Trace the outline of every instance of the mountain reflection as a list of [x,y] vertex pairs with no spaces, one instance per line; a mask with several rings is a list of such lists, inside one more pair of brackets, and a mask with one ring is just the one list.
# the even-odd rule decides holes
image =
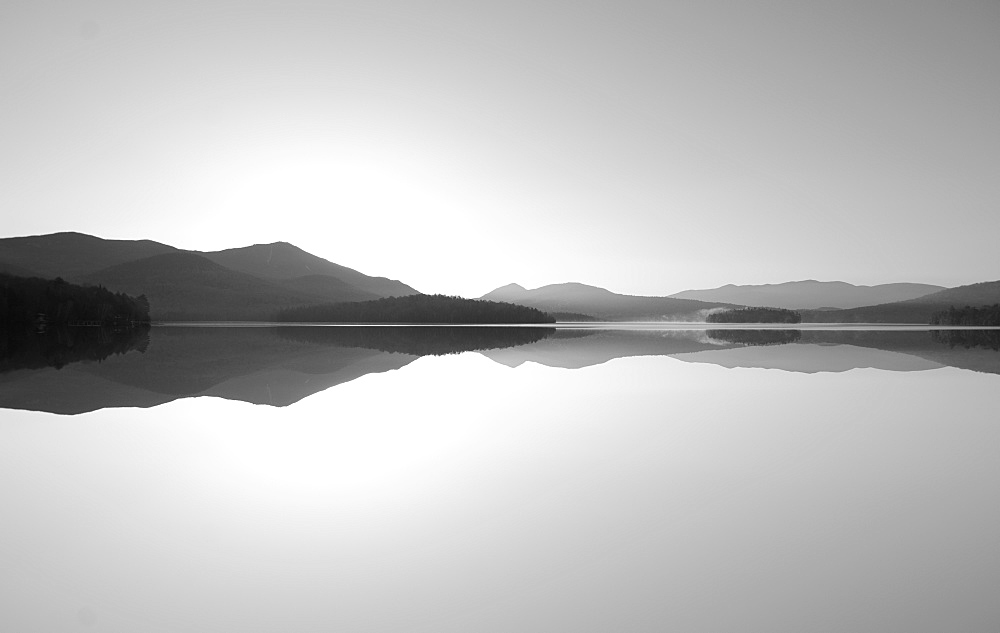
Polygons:
[[512,367],[531,362],[553,367],[580,368],[601,364],[618,358],[641,356],[669,356],[685,362],[713,364],[730,368],[759,368],[808,373],[849,371],[854,369],[871,368],[889,371],[921,371],[949,366],[1000,375],[1000,355],[995,344],[997,331],[970,330],[941,332],[922,330],[899,331],[885,330],[736,329],[684,330],[624,329],[558,330],[555,335],[533,344],[482,353],[495,361]]
[[[536,342],[553,333],[551,328],[463,327],[301,327],[263,328],[247,327],[161,327],[130,333],[124,338],[90,328],[6,338],[0,361],[0,407],[73,415],[109,407],[151,407],[184,397],[211,396],[275,406],[287,406],[312,394],[369,374],[398,369],[422,356],[499,348]],[[125,353],[134,349],[144,353]]]
[[926,331],[713,329],[709,330],[607,329],[564,329],[529,327],[396,327],[346,326],[338,327],[162,327],[121,332],[82,328],[17,337],[7,334],[0,338],[0,408],[21,409],[73,415],[110,407],[152,407],[181,398],[209,396],[273,406],[288,406],[310,395],[367,375],[400,369],[422,356],[475,352],[512,368],[528,362],[559,368],[578,369],[625,357],[660,356],[730,368],[761,368],[810,373],[847,371],[864,368],[892,371],[924,371],[949,366],[1000,375],[1000,333],[994,330]]

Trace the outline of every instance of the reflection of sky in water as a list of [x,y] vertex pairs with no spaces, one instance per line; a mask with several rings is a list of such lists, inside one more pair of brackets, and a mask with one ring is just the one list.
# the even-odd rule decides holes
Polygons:
[[728,368],[661,357],[624,358],[572,371],[528,363],[513,369],[473,353],[421,358],[399,370],[365,376],[280,409],[212,398],[185,399],[150,409],[112,409],[71,417],[0,410],[0,487],[5,513],[1,543],[4,629],[77,630],[82,624],[109,631],[162,630],[538,631],[681,630],[803,631],[878,630],[986,630],[1000,615],[995,599],[1000,569],[1000,508],[1000,411],[995,376],[950,368],[903,373],[870,369],[814,374]]

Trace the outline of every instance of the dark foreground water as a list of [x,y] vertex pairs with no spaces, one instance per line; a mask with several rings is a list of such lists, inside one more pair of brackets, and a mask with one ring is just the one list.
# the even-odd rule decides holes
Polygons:
[[590,631],[995,631],[1000,629],[1000,362],[998,331],[738,330],[558,330],[526,328],[158,328],[124,335],[77,331],[6,341],[0,352],[0,631],[394,631],[433,632]]

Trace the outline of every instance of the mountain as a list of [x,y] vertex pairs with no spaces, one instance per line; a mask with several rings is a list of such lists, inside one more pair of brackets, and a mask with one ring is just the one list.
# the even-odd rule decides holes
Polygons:
[[325,275],[316,274],[278,281],[277,284],[284,288],[298,292],[322,298],[323,302],[352,301],[363,301],[375,299],[382,297],[373,293],[362,290],[338,278]]
[[914,283],[896,283],[871,286],[855,285],[840,281],[824,282],[813,280],[806,280],[775,284],[751,285],[737,285],[729,284],[715,289],[687,290],[670,296],[676,298],[734,303],[749,306],[786,308],[790,309],[851,308],[909,300],[924,296],[943,290],[942,286]]
[[481,299],[508,302],[513,302],[522,297],[528,292],[526,288],[516,283],[513,283],[497,288],[481,297]]
[[915,299],[843,310],[832,310],[802,311],[803,322],[828,323],[909,323],[928,324],[935,313],[947,309],[951,306],[955,307],[992,305],[1000,302],[1000,281],[990,281],[946,289]]
[[81,282],[104,285],[108,289],[134,295],[145,294],[149,301],[151,319],[158,320],[267,320],[277,311],[285,307],[311,305],[321,301],[316,296],[290,289],[248,274],[231,270],[191,252],[177,251],[120,264],[83,276]]
[[278,309],[316,304],[371,300],[391,296],[419,294],[416,290],[396,280],[370,276],[318,257],[284,242],[205,253],[184,250],[149,240],[108,240],[80,233],[67,232],[45,235],[0,239],[0,271],[19,276],[61,277],[70,282],[105,286],[111,290],[136,295],[145,294],[150,301],[152,318],[158,320],[250,320],[269,319]]
[[269,244],[258,244],[246,247],[203,253],[208,259],[227,268],[271,280],[285,280],[308,276],[323,275],[337,278],[364,292],[372,294],[372,298],[420,294],[417,290],[399,281],[382,277],[372,277],[313,255],[285,241]]
[[[63,232],[54,234],[0,239],[0,268],[19,268],[23,271],[30,271],[31,275],[46,278],[61,277],[68,281],[78,281],[84,276],[119,264],[165,253],[178,252],[174,247],[148,240],[109,240],[74,232]],[[12,270],[11,274],[25,275]]]
[[707,310],[720,307],[734,307],[730,304],[664,297],[637,296],[617,294],[603,288],[577,283],[564,283],[544,286],[530,291],[516,284],[510,284],[496,289],[479,298],[486,300],[509,302],[536,308],[551,313],[578,313],[609,321],[650,320],[657,321],[703,321]]

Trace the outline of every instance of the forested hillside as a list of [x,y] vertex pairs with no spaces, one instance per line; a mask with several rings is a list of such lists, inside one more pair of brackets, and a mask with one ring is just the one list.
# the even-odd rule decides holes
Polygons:
[[939,312],[932,316],[930,323],[934,325],[965,326],[1000,326],[1000,303],[989,306],[975,307],[967,306],[957,309],[953,306],[947,310]]
[[554,318],[538,309],[502,302],[469,299],[440,295],[411,295],[403,297],[392,297],[370,301],[329,304],[283,310],[275,314],[275,320],[282,322],[390,323],[490,324],[539,323],[555,323]]
[[69,325],[83,322],[106,325],[124,325],[149,322],[149,304],[145,296],[133,297],[120,292],[112,292],[100,286],[82,286],[71,284],[59,278],[48,280],[35,277],[17,277],[0,273],[0,324],[12,329],[40,324]]

